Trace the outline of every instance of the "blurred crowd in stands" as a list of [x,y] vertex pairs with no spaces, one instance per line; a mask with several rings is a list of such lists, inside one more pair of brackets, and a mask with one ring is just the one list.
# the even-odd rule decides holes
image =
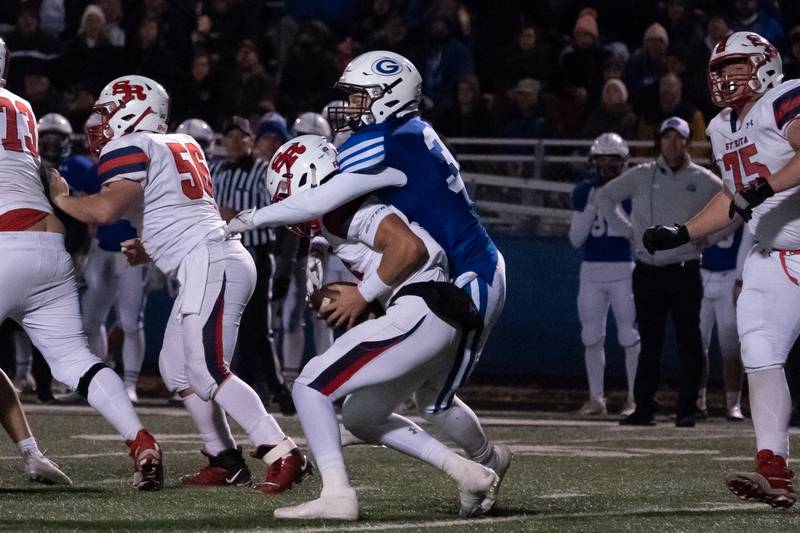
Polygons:
[[101,86],[120,74],[140,74],[159,80],[172,95],[172,125],[197,116],[219,130],[225,118],[235,114],[249,118],[256,125],[263,114],[276,111],[290,121],[303,111],[319,111],[338,94],[331,87],[348,61],[366,49],[389,49],[411,58],[423,75],[424,115],[447,136],[591,138],[610,130],[628,139],[654,139],[657,125],[667,116],[678,115],[690,122],[693,139],[704,139],[705,125],[713,114],[706,88],[706,62],[713,45],[731,31],[754,30],[770,40],[782,53],[787,79],[800,74],[800,2],[785,0],[505,0],[499,4],[478,0],[293,0],[284,2],[249,0],[3,0],[0,4],[0,31],[12,53],[9,88],[30,100],[38,117],[54,111],[66,115],[76,131],[80,131]]

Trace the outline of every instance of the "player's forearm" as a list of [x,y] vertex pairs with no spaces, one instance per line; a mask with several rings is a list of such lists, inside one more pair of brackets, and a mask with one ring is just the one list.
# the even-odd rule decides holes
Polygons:
[[[597,194],[595,201],[598,211],[606,220],[610,227],[630,240],[633,238],[633,229],[631,221],[626,217],[622,213],[618,207],[619,203],[629,198],[631,195],[626,195],[624,190],[612,186],[617,184],[613,182],[601,189]],[[622,178],[617,178],[616,181]]]
[[693,240],[705,238],[726,228],[731,222],[728,214],[731,200],[729,193],[724,189],[715,195],[701,211],[686,223],[686,225],[690,238]]
[[95,194],[88,196],[69,196],[65,195],[52,198],[57,207],[73,218],[87,224],[95,224],[99,225],[110,224],[118,221],[123,218],[126,208],[117,208],[109,202]]
[[779,170],[767,178],[772,189],[776,193],[792,188],[800,184],[800,150]]
[[403,186],[406,182],[406,175],[401,171],[391,168],[387,168],[376,174],[339,173],[321,186],[297,193],[282,201],[257,210],[253,214],[252,221],[258,227],[266,226],[271,227],[300,223],[320,218],[327,213],[355,199],[385,187],[394,186]]
[[424,264],[428,257],[427,249],[421,239],[416,238],[402,241],[384,250],[377,272],[383,282],[388,286],[395,287],[404,281]]
[[595,216],[594,212],[580,211],[573,212],[573,213],[568,235],[571,245],[576,249],[581,247],[587,239],[591,231]]

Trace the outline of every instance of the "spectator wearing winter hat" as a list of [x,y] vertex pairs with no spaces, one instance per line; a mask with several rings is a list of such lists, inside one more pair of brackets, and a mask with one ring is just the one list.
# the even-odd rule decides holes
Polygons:
[[105,14],[98,5],[90,4],[84,9],[77,36],[66,45],[61,63],[62,76],[67,88],[73,92],[81,85],[86,85],[98,92],[103,85],[121,73],[118,68],[119,62],[118,48],[112,45],[108,37],[108,29]]
[[246,39],[240,42],[235,57],[235,67],[225,75],[220,94],[224,95],[221,111],[223,116],[240,115],[251,121],[265,112],[273,109],[277,91],[277,83],[273,76],[267,73],[260,59],[259,51],[254,41]]
[[654,107],[657,101],[658,85],[660,78],[666,71],[666,61],[669,39],[666,29],[660,23],[653,23],[645,32],[642,47],[633,53],[626,67],[625,82],[630,93],[633,106],[637,111]]
[[747,31],[757,33],[766,39],[775,46],[782,49],[784,34],[783,27],[780,22],[769,14],[764,10],[759,8],[759,4],[758,0],[737,0],[734,2],[737,18],[733,23],[731,28],[735,31]]
[[622,80],[615,78],[610,78],[605,83],[602,93],[601,106],[590,113],[588,117],[582,134],[583,138],[594,138],[605,132],[614,132],[626,139],[632,139],[636,132],[637,118],[630,105],[627,101],[628,97],[627,88]]
[[23,79],[26,73],[33,70],[51,75],[54,71],[61,53],[61,43],[55,38],[42,32],[39,19],[38,2],[28,2],[19,4],[17,12],[15,30],[5,38],[10,54],[10,61],[13,67],[9,69],[6,88],[18,94],[22,93],[23,87]]
[[290,139],[291,135],[289,134],[286,120],[280,113],[274,112],[268,112],[261,117],[257,133],[254,151],[256,156],[266,161],[270,161],[272,157],[279,147]]
[[560,57],[560,76],[557,82],[557,91],[560,97],[560,125],[562,136],[572,136],[578,134],[583,124],[587,109],[598,101],[602,85],[602,68],[610,54],[599,45],[599,30],[596,18],[592,10],[584,10],[577,20],[574,28],[572,43],[563,50]]

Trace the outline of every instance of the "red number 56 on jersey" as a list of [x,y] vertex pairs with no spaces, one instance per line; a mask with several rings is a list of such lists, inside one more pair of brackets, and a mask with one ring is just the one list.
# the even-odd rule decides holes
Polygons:
[[166,143],[172,153],[179,174],[189,174],[189,177],[181,180],[181,186],[185,196],[191,199],[198,199],[202,197],[204,192],[211,196],[212,194],[212,186],[210,172],[206,163],[204,154],[200,148],[193,144],[170,143]]

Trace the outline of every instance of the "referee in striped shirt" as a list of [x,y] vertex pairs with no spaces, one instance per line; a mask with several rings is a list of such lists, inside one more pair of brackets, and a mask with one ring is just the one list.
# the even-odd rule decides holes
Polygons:
[[[237,346],[232,365],[234,372],[251,385],[259,394],[265,404],[269,403],[264,386],[278,403],[283,414],[294,414],[294,409],[290,394],[283,380],[281,367],[273,342],[270,304],[275,263],[272,248],[275,236],[272,229],[264,228],[243,232],[241,241],[254,259],[257,273],[257,283],[253,294],[242,315]],[[226,157],[211,164],[214,196],[223,219],[227,222],[243,209],[264,207],[269,204],[266,185],[269,162],[255,157],[253,153],[254,137],[249,121],[241,116],[232,116],[223,126],[223,143],[226,149]]]

